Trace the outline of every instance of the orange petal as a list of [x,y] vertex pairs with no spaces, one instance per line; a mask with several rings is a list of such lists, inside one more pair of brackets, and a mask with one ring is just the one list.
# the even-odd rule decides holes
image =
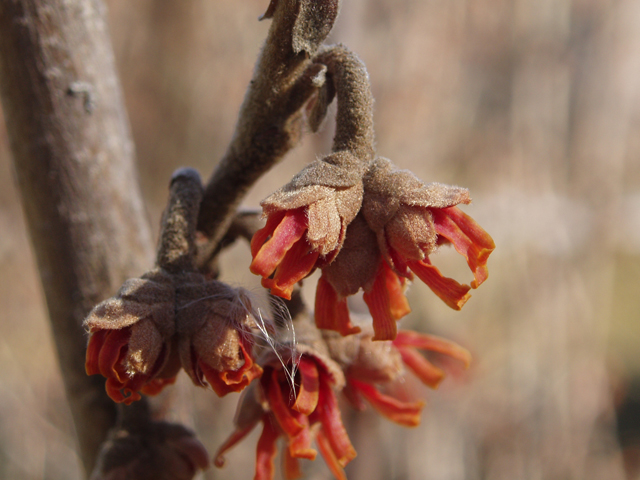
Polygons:
[[314,315],[317,328],[337,331],[343,336],[359,333],[361,331],[360,327],[354,326],[351,322],[346,298],[340,298],[331,284],[322,275],[318,281],[315,299],[315,310]]
[[278,372],[272,369],[270,381],[262,384],[266,386],[266,393],[270,408],[278,423],[288,438],[294,437],[300,433],[304,427],[296,418],[293,413],[285,402],[278,379]]
[[398,347],[413,347],[424,350],[432,351],[449,356],[464,363],[466,369],[469,367],[472,359],[470,352],[456,343],[437,336],[415,332],[416,331],[401,330],[398,334],[396,339],[393,343]]
[[487,232],[483,229],[469,216],[456,207],[451,207],[442,209],[431,209],[437,233],[450,241],[458,252],[465,257],[475,279],[471,284],[471,288],[476,288],[487,279],[488,275],[487,261],[490,254],[495,248],[495,244]]
[[290,455],[296,458],[302,458],[310,460],[315,460],[317,454],[316,450],[311,447],[312,441],[312,437],[309,425],[309,418],[305,415],[298,412],[291,412],[296,419],[303,427],[301,431],[296,435],[288,439],[288,451]]
[[432,388],[437,388],[440,382],[444,379],[445,375],[444,371],[434,365],[421,355],[418,351],[413,348],[407,347],[397,347],[403,361],[416,375],[424,384]]
[[[214,456],[214,464],[219,468],[224,467],[225,461],[224,454],[238,443],[244,439],[253,429],[257,423],[250,423],[249,425],[243,428],[239,428],[234,431],[230,436],[218,449]],[[264,422],[269,422],[266,418]]]
[[364,293],[363,298],[368,307],[373,319],[373,326],[375,334],[372,340],[392,340],[396,337],[397,329],[396,321],[410,312],[410,308],[407,300],[403,292],[402,282],[396,273],[389,267],[385,261],[381,261],[380,266],[374,280],[373,286],[370,291]]
[[327,439],[332,450],[336,456],[339,465],[343,467],[356,457],[356,451],[351,443],[342,421],[335,394],[328,381],[328,377],[324,375],[320,383],[320,399],[317,411],[322,426],[322,430]]
[[417,402],[411,403],[403,402],[380,392],[372,385],[352,379],[348,382],[363,395],[378,412],[393,422],[410,427],[419,425],[421,411],[424,406],[424,402]]
[[85,368],[87,375],[94,375],[100,373],[99,360],[100,352],[104,344],[106,338],[110,330],[98,330],[92,333],[87,346]]
[[98,365],[101,374],[108,378],[113,377],[122,382],[127,381],[120,368],[116,368],[122,361],[128,349],[128,343],[131,333],[131,327],[115,330],[109,330],[105,338],[104,343],[100,351]]
[[245,362],[239,369],[220,372],[207,364],[198,357],[197,365],[216,394],[221,397],[231,392],[240,392],[254,380],[262,375],[262,369],[259,365],[255,363],[252,357],[247,350],[245,344],[241,341],[239,345],[244,358]]
[[319,256],[319,252],[311,250],[311,247],[306,240],[301,238],[291,248],[286,254],[276,269],[273,278],[263,278],[262,282],[262,286],[271,290],[271,294],[290,300],[292,291],[295,284],[309,275],[314,269]]
[[263,423],[263,430],[257,444],[256,469],[254,480],[273,480],[275,472],[274,460],[277,453],[277,440],[279,435],[275,426],[270,420],[269,416],[266,416]]
[[331,446],[329,441],[321,431],[319,431],[316,436],[316,440],[319,450],[331,472],[337,480],[347,480],[346,475]]
[[269,277],[291,248],[305,234],[307,227],[307,221],[306,214],[304,209],[299,209],[286,212],[283,219],[275,229],[271,237],[256,253],[250,266],[251,272],[264,277]]
[[460,284],[456,281],[448,277],[444,277],[436,267],[430,264],[427,257],[425,260],[418,262],[413,261],[409,262],[409,266],[414,273],[440,298],[450,307],[459,311],[470,297],[468,293],[470,289],[469,285]]
[[275,229],[280,223],[284,217],[286,211],[278,211],[280,212],[275,212],[269,215],[265,227],[257,231],[253,236],[250,244],[252,257],[255,257],[266,241],[273,233]]
[[301,382],[298,394],[295,402],[292,408],[305,415],[309,415],[315,410],[318,403],[319,393],[319,375],[317,366],[313,361],[304,356],[300,360],[298,368],[300,373]]
[[302,477],[303,473],[300,467],[299,460],[296,458],[292,457],[288,450],[283,451],[283,473],[286,480],[294,480]]

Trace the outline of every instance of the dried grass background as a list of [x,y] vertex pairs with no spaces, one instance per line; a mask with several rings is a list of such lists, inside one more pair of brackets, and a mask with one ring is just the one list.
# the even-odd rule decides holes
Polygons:
[[[640,386],[640,4],[633,0],[345,0],[331,42],[343,42],[358,53],[369,68],[374,93],[378,153],[426,180],[469,186],[475,203],[465,209],[493,236],[498,247],[489,262],[490,277],[460,313],[451,311],[420,283],[409,290],[413,312],[403,324],[455,339],[473,352],[475,361],[467,372],[454,366],[438,392],[426,391],[408,377],[406,389],[416,389],[429,400],[420,428],[405,430],[369,413],[354,415],[345,407],[345,420],[359,456],[347,469],[350,479],[508,480],[519,479],[640,479],[640,439],[630,403]],[[256,21],[267,5],[267,0],[108,0],[112,34],[138,154],[140,179],[156,234],[171,172],[181,165],[195,166],[207,178],[229,142],[240,103],[269,23]],[[11,170],[6,134],[0,125],[0,478],[15,480],[74,480],[82,477],[53,348],[43,300]],[[189,388],[181,377],[178,402],[196,408],[178,408],[171,414],[195,428],[212,453],[229,433],[237,395],[220,400],[211,392]],[[330,145],[332,127],[330,119],[321,135],[311,136],[258,184],[244,204],[252,207]],[[229,455],[226,469],[207,471],[203,479],[253,478],[255,434]],[[248,273],[248,246],[239,244],[225,256],[223,277],[256,289],[259,282]],[[434,259],[447,274],[469,281],[470,274],[453,252],[445,251]],[[305,465],[308,479],[331,478],[321,460]],[[616,433],[616,406],[626,452],[624,462]],[[313,278],[304,294],[312,299]]]

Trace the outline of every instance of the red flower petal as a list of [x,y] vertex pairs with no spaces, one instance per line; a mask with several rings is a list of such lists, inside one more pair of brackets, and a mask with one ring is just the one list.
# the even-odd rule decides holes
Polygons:
[[286,254],[276,269],[273,278],[263,278],[262,282],[262,286],[271,290],[271,294],[290,300],[292,291],[295,284],[309,275],[315,267],[319,256],[319,252],[311,250],[311,247],[305,239],[301,238],[290,249]]
[[403,330],[398,332],[397,338],[392,342],[396,347],[412,347],[424,350],[437,352],[446,355],[463,362],[466,368],[468,368],[472,359],[470,352],[454,342],[432,335],[419,333],[414,331]]
[[410,427],[419,425],[421,411],[424,406],[424,402],[417,402],[411,403],[403,402],[380,392],[372,385],[352,379],[348,382],[363,395],[378,412],[395,423]]
[[294,480],[302,477],[303,473],[300,467],[300,464],[298,459],[291,456],[288,450],[283,451],[283,473],[286,480]]
[[314,315],[317,328],[331,330],[339,332],[343,336],[358,333],[361,331],[360,327],[354,326],[351,322],[346,298],[340,298],[331,284],[322,275],[318,281],[315,299],[315,310]]
[[402,282],[396,273],[389,267],[385,261],[381,261],[380,266],[374,280],[373,286],[370,291],[364,293],[363,298],[368,307],[373,319],[373,326],[375,334],[372,340],[392,340],[396,337],[397,329],[396,321],[403,317],[411,311],[407,300],[404,294]]
[[284,399],[279,382],[278,375],[278,371],[272,370],[270,378],[263,382],[270,408],[278,423],[288,438],[294,437],[300,433],[304,427],[293,414]]
[[313,361],[304,356],[300,360],[298,368],[301,380],[298,394],[295,402],[292,408],[305,415],[310,415],[317,407],[319,396],[319,375],[317,366]]
[[290,455],[296,458],[302,458],[310,460],[315,460],[317,454],[316,450],[311,447],[312,441],[312,435],[309,426],[309,418],[305,415],[298,412],[291,412],[296,419],[303,427],[299,433],[293,437],[290,437],[288,441],[288,451]]
[[110,330],[106,330],[98,330],[92,333],[87,346],[85,368],[87,375],[94,375],[100,373],[99,360],[100,352],[103,346],[107,336]]
[[218,396],[222,397],[231,392],[240,392],[254,380],[262,375],[262,368],[254,362],[242,340],[239,345],[244,358],[245,362],[241,367],[236,370],[230,371],[218,371],[207,364],[199,358],[196,359],[197,370],[201,371],[204,376]]
[[[294,244],[305,234],[307,227],[307,221],[306,214],[304,209],[299,209],[286,212],[283,219],[275,229],[271,237],[256,253],[250,266],[251,272],[266,278],[270,276]],[[251,250],[255,250],[253,244]],[[265,234],[261,233],[260,238]]]
[[408,347],[397,347],[403,361],[416,375],[424,384],[432,388],[437,388],[439,384],[445,376],[445,373],[439,368],[435,366],[420,354],[416,349]]
[[269,421],[269,417],[266,415],[263,425],[263,430],[257,444],[256,469],[254,480],[272,480],[275,473],[275,469],[274,460],[277,453],[277,441],[279,434],[275,426]]
[[264,244],[273,233],[284,217],[286,211],[278,211],[280,212],[275,212],[269,215],[265,226],[254,234],[250,243],[252,257],[255,257]]
[[322,430],[327,439],[332,450],[336,456],[339,465],[343,467],[356,457],[357,454],[349,438],[341,419],[341,414],[338,406],[336,397],[326,376],[322,375],[320,386],[320,400],[316,412],[322,425]]
[[440,298],[450,307],[459,311],[470,297],[468,292],[471,288],[467,285],[461,284],[450,278],[444,277],[436,267],[430,264],[428,258],[419,262],[412,261],[408,263],[412,271]]
[[465,257],[475,279],[471,284],[471,288],[476,288],[487,279],[488,275],[487,261],[490,254],[495,248],[495,244],[490,236],[470,217],[456,207],[450,207],[442,209],[431,209],[437,233],[450,241],[458,252]]
[[346,475],[326,436],[320,430],[316,436],[316,441],[321,454],[325,460],[328,467],[331,472],[337,480],[347,480]]
[[114,378],[122,382],[126,382],[126,376],[123,368],[117,368],[121,363],[128,349],[128,343],[131,333],[131,327],[121,329],[108,331],[99,354],[99,359],[98,363],[100,373],[107,378]]

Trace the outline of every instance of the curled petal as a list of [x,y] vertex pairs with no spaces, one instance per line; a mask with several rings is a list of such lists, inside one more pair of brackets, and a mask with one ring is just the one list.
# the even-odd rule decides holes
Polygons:
[[329,441],[322,431],[319,431],[316,436],[316,440],[319,450],[331,472],[337,480],[347,480],[346,475],[340,463],[336,454],[332,448]]
[[275,425],[271,424],[268,415],[263,423],[263,430],[257,444],[256,465],[256,472],[254,480],[271,480],[274,478],[275,470],[274,460],[277,453],[277,440],[279,435]]
[[474,280],[471,284],[471,288],[476,288],[487,279],[488,275],[487,261],[490,254],[495,248],[495,244],[490,236],[470,217],[456,207],[450,207],[442,209],[432,209],[436,230],[438,234],[444,237],[452,243],[457,251],[465,257],[470,268],[474,275]]
[[407,300],[404,294],[402,283],[398,275],[393,272],[386,262],[380,262],[380,266],[371,290],[364,293],[363,298],[367,305],[371,313],[373,320],[373,326],[375,334],[372,340],[393,340],[396,336],[397,330],[396,321],[403,317],[411,311]]
[[239,369],[230,371],[219,371],[213,368],[199,358],[197,362],[198,367],[215,392],[221,397],[231,392],[240,392],[254,380],[262,375],[262,368],[255,362],[245,346],[243,341],[239,341],[238,345],[244,358],[244,363]]
[[295,284],[309,275],[314,269],[320,253],[312,250],[310,245],[305,239],[301,238],[294,244],[286,254],[276,269],[273,278],[263,278],[262,282],[262,286],[271,290],[271,294],[290,300],[292,291]]
[[314,315],[317,328],[322,329],[337,331],[344,336],[359,333],[361,329],[351,323],[347,302],[346,298],[341,298],[331,284],[327,281],[323,274],[318,281],[315,300],[315,310]]
[[356,457],[356,451],[351,443],[345,428],[342,422],[341,415],[337,402],[336,396],[328,382],[320,381],[321,397],[318,408],[316,412],[322,425],[322,431],[326,437],[332,450],[337,458],[339,465],[343,467]]
[[297,411],[305,415],[310,415],[317,407],[319,396],[319,374],[317,366],[314,362],[303,356],[300,361],[298,366],[301,380],[300,387],[296,400],[292,408]]
[[398,334],[393,343],[396,347],[412,347],[424,350],[431,351],[446,355],[463,362],[465,368],[469,368],[472,358],[470,352],[456,343],[437,336],[415,332],[414,331],[402,330]]
[[304,429],[304,425],[300,423],[286,403],[279,384],[278,377],[278,372],[272,369],[270,382],[264,382],[267,397],[271,411],[275,417],[280,427],[289,438],[295,437]]
[[424,261],[416,262],[408,262],[409,268],[440,298],[450,307],[456,310],[460,310],[470,297],[469,291],[470,287],[467,285],[461,284],[450,278],[444,277],[436,267],[430,264],[427,257]]
[[298,458],[292,456],[289,452],[289,450],[285,450],[283,453],[283,470],[284,476],[286,480],[294,480],[302,477],[303,475]]
[[380,392],[373,386],[364,382],[350,379],[349,382],[353,388],[359,391],[379,413],[396,423],[411,427],[419,425],[421,411],[424,406],[424,402],[417,402],[411,403],[403,402]]
[[416,350],[412,348],[402,347],[398,347],[398,350],[401,355],[403,361],[418,377],[425,385],[435,389],[444,378],[446,374],[441,369],[435,366],[425,358]]
[[[275,270],[278,265],[296,242],[302,238],[307,229],[307,220],[304,209],[299,209],[291,211],[287,211],[278,226],[274,229],[270,239],[258,249],[258,240],[252,240],[252,251],[256,251],[252,262],[250,266],[252,273],[265,277],[269,277]],[[258,239],[262,238],[266,232],[267,226],[265,228],[256,233]]]
[[316,450],[311,447],[312,441],[312,434],[310,430],[309,419],[307,416],[298,412],[294,412],[293,415],[304,428],[296,435],[288,440],[288,451],[290,455],[296,458],[302,458],[310,460],[315,460],[317,454]]

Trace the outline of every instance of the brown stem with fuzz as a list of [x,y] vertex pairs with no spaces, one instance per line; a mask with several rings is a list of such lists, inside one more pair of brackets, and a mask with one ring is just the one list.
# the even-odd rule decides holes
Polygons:
[[183,168],[176,171],[172,177],[169,197],[166,209],[163,215],[162,228],[157,256],[157,265],[170,273],[177,274],[196,270],[194,262],[196,252],[195,237],[195,230],[199,208],[203,193],[203,189],[200,177],[196,170],[189,168]]
[[[326,49],[314,57],[313,62],[327,66],[327,84],[331,83],[331,88],[336,92],[338,105],[336,123],[336,131],[333,141],[332,152],[348,151],[354,154],[361,162],[366,163],[374,158],[373,100],[368,73],[364,64],[357,55],[342,45],[337,45]],[[332,95],[329,95],[327,100],[331,101]]]
[[152,239],[144,213],[134,165],[134,152],[115,68],[105,17],[105,8],[100,0],[3,0],[0,4],[0,95],[7,125],[20,192],[45,295],[61,369],[79,441],[81,457],[87,471],[92,471],[100,445],[115,422],[116,408],[104,391],[104,379],[97,376],[88,377],[84,370],[86,339],[81,323],[93,306],[114,293],[125,279],[140,273],[152,262]]
[[206,187],[197,228],[211,240],[199,255],[199,264],[204,264],[216,250],[230,223],[241,200],[256,180],[284,156],[298,141],[302,132],[302,108],[324,82],[324,66],[311,63],[310,58],[328,34],[338,11],[338,0],[273,0],[264,18],[273,18],[271,28],[240,112],[235,134],[225,155],[218,165]]

